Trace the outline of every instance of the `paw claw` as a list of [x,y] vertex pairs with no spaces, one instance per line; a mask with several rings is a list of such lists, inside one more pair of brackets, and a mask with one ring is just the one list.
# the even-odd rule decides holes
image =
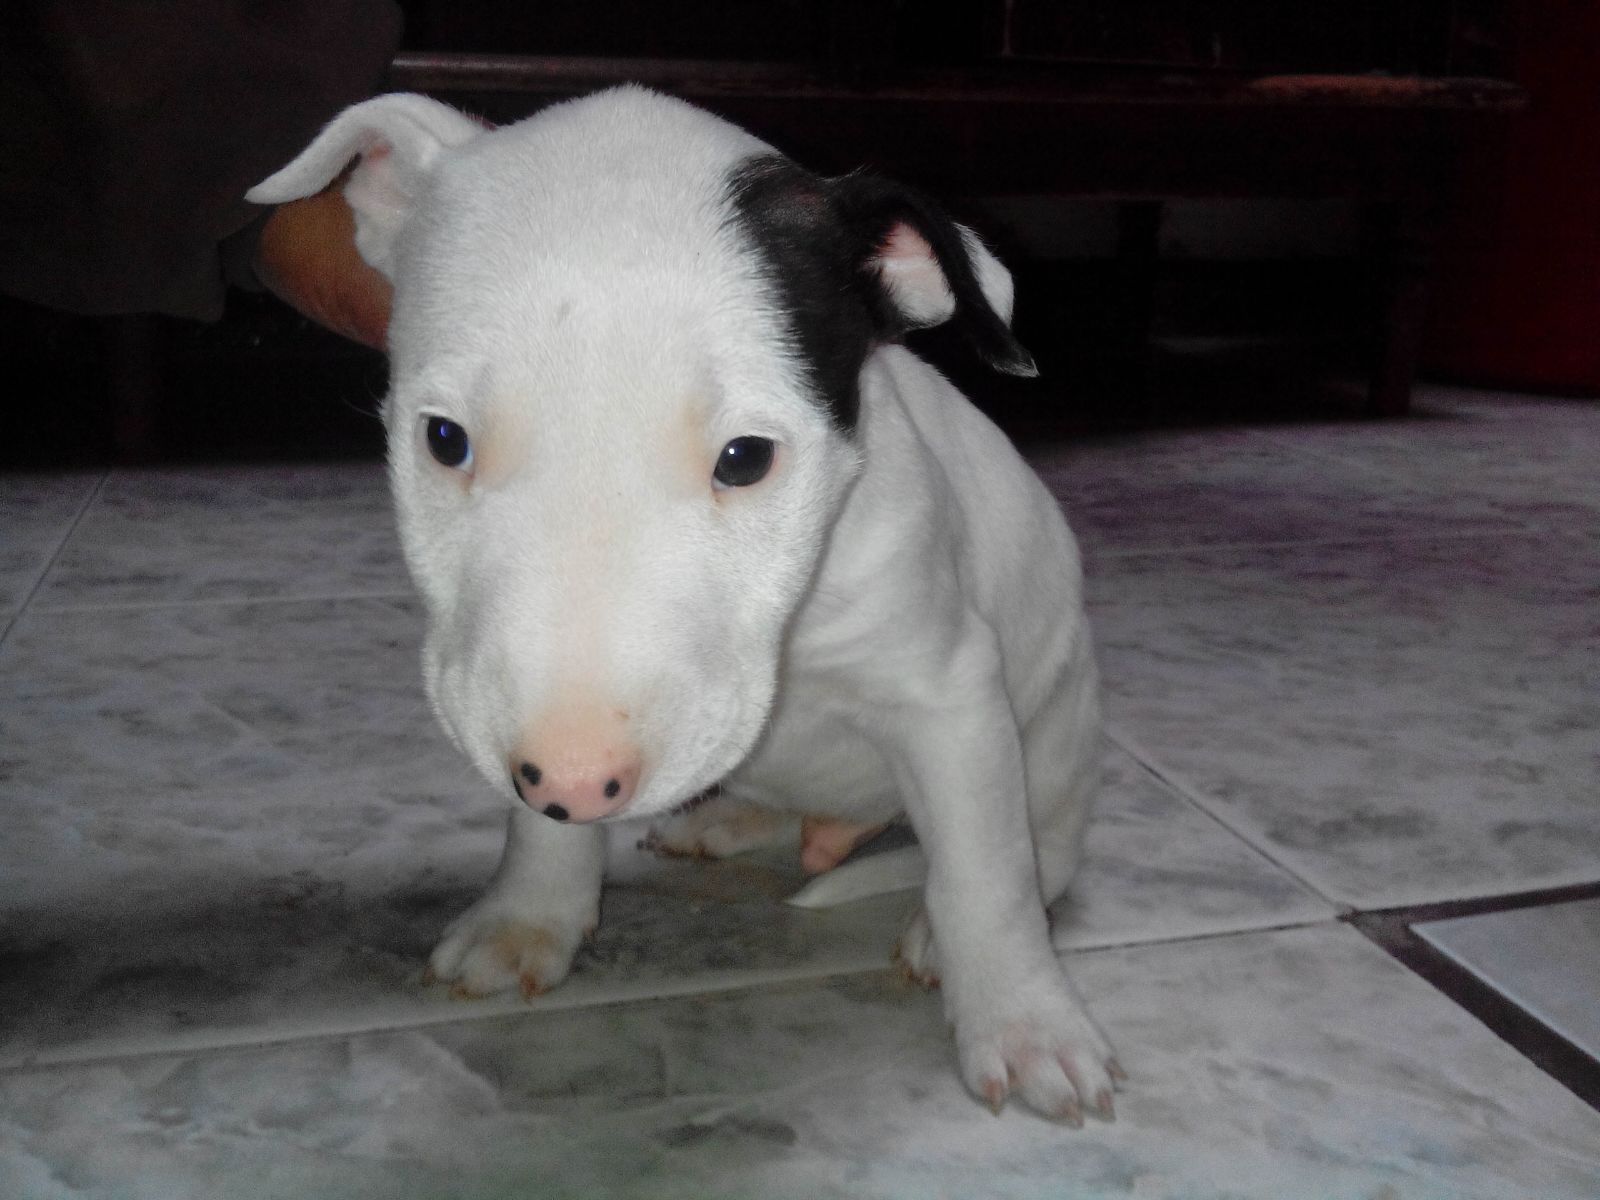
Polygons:
[[1004,1106],[1006,1095],[1006,1084],[996,1079],[991,1079],[983,1085],[983,1098],[986,1105],[995,1116],[999,1116]]
[[1114,1081],[1121,1083],[1129,1080],[1129,1075],[1114,1057],[1107,1060],[1106,1065],[1107,1071]]
[[937,975],[919,970],[898,945],[892,955],[892,962],[901,978],[913,985],[927,989],[939,987],[940,981]]
[[474,999],[514,989],[529,1000],[560,983],[567,975],[582,927],[572,927],[569,933],[554,926],[471,910],[450,927],[430,960],[427,979],[452,983],[451,996],[456,999]]
[[914,917],[896,945],[893,956],[903,975],[911,981],[927,988],[939,987],[941,983],[938,959],[925,911],[921,911]]
[[[1006,1013],[980,1009],[977,1017],[955,1014],[957,1048],[963,1076],[974,1094],[994,1108],[996,1099],[1011,1095],[1035,1113],[1076,1130],[1084,1127],[1087,1114],[1111,1121],[1113,1084],[1108,1065],[1109,1046],[1070,992],[1046,995],[1037,1007]],[[998,1082],[1009,1075],[1009,1085]]]

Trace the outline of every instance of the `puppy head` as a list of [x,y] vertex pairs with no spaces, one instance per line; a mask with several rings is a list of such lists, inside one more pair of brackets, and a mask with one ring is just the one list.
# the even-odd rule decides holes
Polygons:
[[299,158],[250,193],[253,200],[276,203],[319,190],[358,157],[346,187],[362,255],[396,285],[390,329],[389,461],[404,549],[429,616],[423,674],[441,722],[486,777],[559,820],[649,816],[679,804],[732,771],[757,742],[776,690],[785,636],[865,452],[859,378],[869,354],[907,329],[956,317],[991,363],[1028,374],[1033,364],[1009,334],[1010,277],[975,237],[915,193],[865,174],[825,180],[801,170],[749,135],[691,106],[633,87],[551,107],[526,121],[494,131],[421,96],[381,96],[341,114]]

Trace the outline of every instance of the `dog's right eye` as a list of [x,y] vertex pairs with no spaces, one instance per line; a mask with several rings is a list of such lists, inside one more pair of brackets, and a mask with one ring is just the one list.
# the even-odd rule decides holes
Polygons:
[[425,434],[429,450],[435,460],[444,466],[464,470],[470,469],[472,456],[471,445],[466,431],[458,424],[446,418],[431,416],[425,418]]
[[758,482],[766,476],[772,465],[776,446],[770,439],[755,436],[744,436],[733,439],[725,445],[719,455],[713,473],[714,486],[726,488],[746,487]]

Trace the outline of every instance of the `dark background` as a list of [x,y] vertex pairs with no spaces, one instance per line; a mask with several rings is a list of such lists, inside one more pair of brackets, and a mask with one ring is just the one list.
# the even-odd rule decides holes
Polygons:
[[[746,124],[820,170],[871,163],[938,192],[992,240],[1018,279],[1017,329],[1043,369],[1039,382],[989,379],[937,331],[917,343],[1012,431],[1060,433],[1166,423],[1322,419],[1370,412],[1366,388],[1402,268],[1424,248],[1426,275],[1452,280],[1444,312],[1457,345],[1481,340],[1460,311],[1474,311],[1472,267],[1509,213],[1499,181],[1524,126],[1537,124],[1550,73],[1573,72],[1547,49],[1572,41],[1548,7],[1475,0],[1309,0],[1291,5],[1245,0],[1103,0],[1093,3],[999,0],[937,7],[891,0],[657,3],[646,0],[561,0],[531,4],[408,0],[398,86],[425,77],[443,97],[500,120],[529,111],[591,80],[664,70],[695,99]],[[15,381],[0,464],[379,456],[378,404],[386,386],[383,357],[322,332],[266,295],[232,292],[226,317],[213,325],[153,317],[79,318],[0,298],[0,350]],[[1256,78],[1288,74],[1386,83],[1407,78],[1517,80],[1533,94],[1532,118],[1403,97],[1272,107],[1238,100]],[[555,80],[488,89],[462,54],[521,55],[556,69]],[[1428,360],[1441,375],[1584,392],[1583,369],[1564,381],[1497,376],[1435,341]],[[1426,212],[1427,237],[1400,245],[1396,211]],[[983,97],[1018,87],[1053,100],[992,106]],[[1427,193],[1393,181],[1425,157]],[[1586,130],[1560,127],[1554,145],[1580,152]],[[773,96],[774,82],[793,77],[809,94]],[[573,75],[575,56],[609,60]],[[894,98],[919,87],[915,104]]]

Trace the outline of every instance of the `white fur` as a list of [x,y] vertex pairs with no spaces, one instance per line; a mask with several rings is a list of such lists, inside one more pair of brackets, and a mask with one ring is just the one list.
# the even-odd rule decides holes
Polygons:
[[[430,617],[423,666],[429,696],[453,740],[507,798],[518,739],[574,710],[608,712],[645,764],[621,819],[658,818],[719,780],[727,797],[783,810],[871,821],[908,813],[928,858],[926,910],[901,947],[913,974],[941,977],[967,1086],[994,1104],[1010,1090],[1044,1113],[1073,1121],[1083,1107],[1110,1106],[1109,1048],[1074,997],[1050,945],[1044,909],[1071,877],[1093,780],[1098,711],[1075,545],[1053,501],[1003,436],[937,373],[898,345],[876,348],[861,371],[862,417],[854,439],[840,432],[805,390],[768,280],[729,215],[724,181],[737,162],[768,149],[744,132],[679,102],[631,87],[569,103],[492,133],[420,97],[384,97],[354,108],[253,195],[276,201],[322,188],[354,154],[368,154],[349,185],[364,254],[394,280],[389,460],[404,548]],[[558,823],[515,804],[503,864],[486,897],[451,926],[431,965],[472,992],[558,983],[597,911],[607,826]],[[954,303],[936,266],[901,261],[886,282],[911,324],[947,318]],[[748,434],[779,444],[772,474],[751,488],[713,490],[710,474],[721,446]],[[428,414],[454,419],[474,438],[473,474],[433,462],[421,434]],[[1009,318],[1010,276],[967,230],[961,233],[985,293]]]

